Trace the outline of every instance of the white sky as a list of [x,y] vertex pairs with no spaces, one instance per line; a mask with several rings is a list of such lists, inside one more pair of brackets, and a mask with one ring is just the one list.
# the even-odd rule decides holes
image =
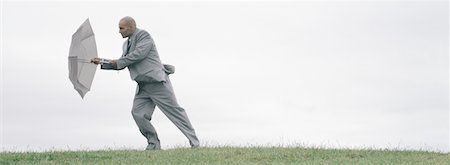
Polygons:
[[[126,148],[143,149],[146,145],[133,120],[130,112],[136,84],[129,78],[128,71],[97,71],[91,91],[82,100],[68,79],[67,59],[72,35],[85,19],[89,18],[96,37],[99,56],[107,58],[119,58],[123,40],[118,32],[118,19],[128,15],[136,19],[139,28],[146,29],[154,38],[163,63],[175,65],[177,70],[171,77],[179,103],[185,108],[203,145],[294,145],[365,148],[416,149],[436,151],[449,151],[449,7],[448,1],[386,1],[380,2],[362,1],[329,1],[315,2],[309,1],[261,2],[257,1],[235,2],[195,2],[191,1],[151,2],[21,2],[3,1],[1,6],[1,150],[27,151],[38,151],[54,149],[85,149]],[[164,148],[187,147],[187,140],[160,111],[156,109],[153,121]]]

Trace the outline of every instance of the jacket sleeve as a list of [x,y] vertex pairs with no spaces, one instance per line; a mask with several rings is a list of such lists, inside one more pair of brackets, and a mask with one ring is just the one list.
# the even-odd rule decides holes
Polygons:
[[153,44],[153,42],[149,34],[145,31],[141,31],[141,33],[137,34],[135,42],[136,42],[136,46],[134,50],[133,51],[128,53],[126,56],[122,56],[117,62],[117,69],[122,69],[132,64],[143,60],[150,52],[152,48]]
[[121,69],[117,68],[117,65],[115,64],[102,64],[101,67],[102,70],[122,70],[125,68],[119,68]]

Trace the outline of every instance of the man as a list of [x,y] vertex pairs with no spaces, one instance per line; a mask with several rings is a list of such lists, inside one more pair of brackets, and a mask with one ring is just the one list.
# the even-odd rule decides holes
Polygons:
[[[199,148],[199,141],[193,128],[184,109],[178,105],[168,74],[173,73],[173,68],[165,68],[161,62],[156,47],[152,38],[147,31],[136,28],[135,20],[128,16],[121,19],[119,23],[119,31],[123,38],[129,39],[123,43],[123,55],[118,59],[110,61],[110,64],[102,64],[102,69],[109,69],[120,70],[128,67],[132,79],[138,83],[132,109],[132,115],[140,131],[147,139],[148,145],[145,150],[155,150],[160,149],[160,141],[154,128],[150,122],[153,113],[156,106],[177,126],[188,139],[192,148]],[[96,58],[92,61],[96,64],[101,63],[101,58]]]

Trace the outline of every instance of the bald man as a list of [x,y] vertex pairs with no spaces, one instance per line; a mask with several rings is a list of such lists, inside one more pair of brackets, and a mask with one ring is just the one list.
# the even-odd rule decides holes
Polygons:
[[[132,109],[132,115],[141,133],[147,140],[148,144],[145,150],[156,150],[161,148],[159,139],[155,130],[150,121],[156,105],[174,124],[175,124],[188,139],[192,148],[199,148],[199,141],[184,109],[178,103],[175,96],[168,74],[173,73],[175,69],[162,64],[157,51],[154,41],[148,32],[137,28],[135,20],[131,17],[123,17],[119,22],[119,31],[123,38],[128,38],[123,45],[123,54],[119,59],[111,60],[109,64],[102,64],[102,69],[109,69],[120,70],[128,67],[132,79],[137,82],[137,86]],[[93,62],[97,64],[101,63],[101,58],[96,58]]]

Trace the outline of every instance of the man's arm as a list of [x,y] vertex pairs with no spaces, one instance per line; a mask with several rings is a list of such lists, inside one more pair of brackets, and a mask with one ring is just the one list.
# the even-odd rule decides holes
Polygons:
[[137,34],[136,39],[136,48],[131,52],[117,60],[117,69],[122,69],[132,64],[140,61],[144,59],[150,52],[153,45],[153,41],[151,39],[150,34],[145,31],[141,31],[140,34]]
[[118,69],[117,66],[117,60],[109,60],[109,62],[107,63],[102,63],[102,60],[105,60],[97,57],[93,59],[92,58],[91,62],[98,65],[99,64],[101,64],[101,69],[106,70],[121,70],[125,68],[123,68]]
[[116,60],[114,60],[109,63],[105,63],[101,65],[101,69],[106,70],[122,70],[125,68],[117,68]]

